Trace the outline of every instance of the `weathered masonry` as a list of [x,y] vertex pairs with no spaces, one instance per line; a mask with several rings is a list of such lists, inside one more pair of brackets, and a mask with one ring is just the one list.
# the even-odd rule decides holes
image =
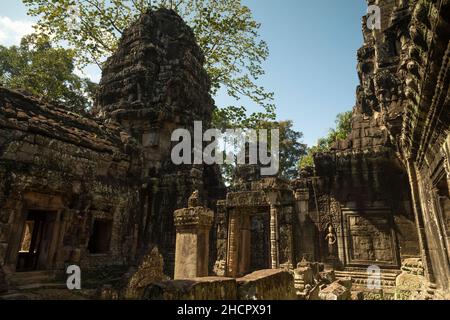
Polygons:
[[189,197],[194,190],[199,190],[209,207],[215,208],[215,198],[225,196],[218,168],[214,166],[174,166],[170,160],[171,141],[170,136],[174,127],[192,130],[194,119],[209,124],[214,105],[209,93],[209,80],[203,68],[204,58],[189,27],[172,11],[163,9],[145,14],[126,31],[117,51],[107,62],[103,73],[94,116],[73,114],[61,107],[44,104],[38,100],[18,92],[0,88],[0,265],[4,274],[13,281],[16,274],[37,271],[60,272],[70,262],[87,269],[112,266],[128,267],[137,264],[157,245],[164,258],[165,272],[173,277],[175,242],[174,210],[186,207]]
[[[49,105],[22,93],[0,88],[0,291],[17,283],[17,278],[32,272],[44,272],[49,275],[63,271],[67,264],[76,264],[86,269],[121,267],[123,277],[129,277],[127,297],[192,298],[289,298],[293,297],[294,273],[297,296],[304,298],[350,298],[350,290],[366,290],[370,271],[378,271],[385,298],[450,299],[450,4],[449,0],[381,0],[367,2],[381,6],[382,30],[368,30],[363,17],[364,44],[357,52],[360,84],[357,88],[350,135],[343,141],[337,141],[329,152],[315,155],[315,167],[303,170],[293,182],[276,177],[261,177],[258,166],[246,165],[237,167],[232,185],[226,191],[218,166],[200,165],[175,166],[170,159],[172,130],[182,128],[193,131],[194,121],[203,121],[204,127],[209,126],[215,106],[210,94],[210,82],[203,66],[205,60],[192,31],[174,11],[162,9],[145,13],[125,32],[116,52],[106,63],[93,115],[72,113],[59,106]],[[336,278],[322,291],[316,277],[327,278],[333,273]],[[190,278],[168,282],[162,272],[172,278]],[[109,287],[109,297],[115,296]]]
[[215,264],[220,273],[234,276],[261,268],[295,267],[300,261],[318,261],[335,270],[338,277],[350,277],[363,288],[367,285],[368,271],[374,268],[381,271],[381,286],[408,296],[422,292],[426,298],[441,298],[448,294],[450,285],[450,253],[449,232],[450,200],[449,196],[450,174],[449,150],[450,132],[449,78],[450,48],[450,1],[387,1],[367,1],[380,6],[382,14],[382,30],[367,30],[365,16],[363,20],[364,45],[358,52],[358,71],[360,83],[356,91],[356,104],[353,111],[351,135],[344,141],[338,141],[329,153],[315,155],[315,167],[301,172],[299,178],[290,183],[257,177],[257,169],[248,166],[239,168],[234,187],[225,200],[219,202],[217,213],[217,248],[219,261]]

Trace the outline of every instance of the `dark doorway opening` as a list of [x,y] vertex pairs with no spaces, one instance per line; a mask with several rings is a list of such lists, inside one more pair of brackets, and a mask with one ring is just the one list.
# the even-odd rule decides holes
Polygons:
[[105,254],[109,253],[110,249],[111,236],[112,232],[112,221],[106,220],[94,220],[92,233],[89,241],[88,248],[90,254]]
[[251,217],[251,235],[250,272],[270,268],[270,227],[269,229],[270,221],[270,216],[267,214],[258,214]]
[[21,272],[44,270],[46,269],[48,260],[48,254],[49,244],[51,243],[54,217],[55,217],[57,212],[33,210],[29,210],[24,226],[18,256],[16,271]]

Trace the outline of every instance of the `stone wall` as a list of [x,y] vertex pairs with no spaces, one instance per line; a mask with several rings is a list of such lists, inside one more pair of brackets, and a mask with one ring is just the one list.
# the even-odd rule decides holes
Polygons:
[[[40,249],[49,252],[46,261],[40,261],[44,269],[59,269],[68,261],[90,267],[99,264],[126,264],[134,259],[133,219],[136,207],[133,177],[138,174],[136,170],[138,163],[131,158],[139,153],[139,149],[131,137],[117,126],[103,124],[88,117],[71,113],[57,106],[45,105],[36,100],[16,92],[0,88],[0,262],[10,272],[14,272],[17,265],[18,253],[25,221],[30,210],[38,210],[48,213],[47,224],[48,231]],[[111,226],[111,237],[109,249],[100,255],[90,254],[88,246],[95,220],[109,221]]]
[[[364,44],[358,52],[358,73],[360,81],[356,94],[356,104],[353,110],[352,131],[346,140],[336,142],[329,154],[317,154],[315,158],[315,172],[305,175],[293,184],[299,193],[305,194],[305,188],[309,190],[308,198],[309,204],[301,200],[302,212],[311,218],[311,224],[317,228],[319,236],[314,253],[315,259],[327,259],[323,254],[328,250],[336,250],[340,265],[344,267],[355,263],[360,266],[366,266],[372,262],[387,267],[399,268],[401,263],[411,258],[422,258],[426,281],[430,282],[428,292],[447,292],[450,274],[448,218],[449,214],[449,172],[448,143],[450,119],[448,111],[449,101],[449,38],[450,32],[449,1],[404,1],[380,0],[367,3],[380,5],[382,16],[382,29],[373,31],[366,29],[366,16],[363,20]],[[331,224],[335,227],[337,242],[336,248],[328,247],[323,240],[326,226]],[[311,253],[309,248],[298,254]]]
[[261,270],[241,278],[209,277],[176,280],[159,282],[147,287],[144,294],[143,298],[150,300],[287,300],[296,299],[293,276],[288,271],[282,270]]
[[[45,220],[46,235],[43,244],[49,253],[46,262],[39,262],[41,268],[48,270],[60,270],[69,262],[91,268],[112,265],[138,265],[156,244],[163,256],[166,275],[173,275],[175,243],[174,210],[186,207],[189,194],[198,189],[206,206],[215,209],[216,200],[224,197],[224,188],[218,167],[202,165],[173,165],[170,156],[172,147],[171,134],[174,129],[185,128],[193,132],[193,121],[202,121],[205,128],[210,124],[214,103],[209,93],[210,83],[203,66],[204,58],[192,31],[174,11],[162,9],[143,14],[124,34],[117,51],[107,62],[105,66],[94,111],[95,115],[70,113],[61,106],[47,105],[23,94],[0,88],[0,264],[5,266],[9,272],[14,272],[25,253],[18,253],[23,229],[29,212],[35,210],[45,213],[37,220]],[[212,239],[214,248],[215,235]]]
[[215,277],[204,277],[202,278],[196,278],[185,280],[176,280],[157,283],[152,285],[147,288],[142,299],[149,300],[236,300],[237,292],[236,280],[231,278]]

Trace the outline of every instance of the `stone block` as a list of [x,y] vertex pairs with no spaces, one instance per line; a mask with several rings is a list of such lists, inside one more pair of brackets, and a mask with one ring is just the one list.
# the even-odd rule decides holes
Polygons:
[[319,275],[322,281],[329,284],[334,282],[336,279],[335,275],[334,270],[329,270],[331,271],[323,271],[319,273]]
[[209,242],[209,232],[213,222],[214,214],[212,210],[199,206],[198,194],[195,191],[189,200],[189,208],[176,210],[174,214],[174,223],[177,231],[176,238],[175,270],[174,279],[184,279],[208,276]]
[[301,267],[294,270],[294,279],[297,283],[297,281],[301,281],[304,285],[310,284],[310,285],[314,284],[314,273],[311,267]]
[[416,294],[424,290],[426,281],[425,277],[421,275],[412,274],[407,272],[403,272],[396,278],[395,285],[396,283],[395,294],[395,300],[407,300],[414,294]]
[[351,292],[351,300],[364,300],[364,293],[361,291],[355,291]]
[[150,286],[151,284],[162,281],[168,279],[163,273],[163,259],[156,247],[154,247],[150,253],[144,258],[142,263],[134,274],[130,278],[126,289],[125,296],[128,299],[137,299],[141,298],[146,288]]
[[216,277],[205,277],[201,278],[196,278],[181,280],[173,280],[156,283],[146,288],[143,297],[144,300],[236,300],[237,296],[237,285],[236,280],[232,278]]
[[348,300],[351,298],[351,294],[349,289],[348,289],[337,281],[331,284],[320,290],[319,294],[319,298],[322,300]]
[[266,270],[260,270],[236,280],[238,287],[238,300],[292,300],[296,299],[296,295],[294,285],[294,280],[292,274],[285,270],[273,269]]
[[351,290],[353,281],[351,277],[347,277],[345,278],[344,278],[337,280],[337,282],[345,287],[349,290]]

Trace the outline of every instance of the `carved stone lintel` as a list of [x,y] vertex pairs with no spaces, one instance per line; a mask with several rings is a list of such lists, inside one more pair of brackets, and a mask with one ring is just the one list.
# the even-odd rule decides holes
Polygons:
[[202,207],[192,207],[176,210],[174,214],[174,223],[177,229],[185,227],[204,227],[209,228],[213,225],[214,213],[212,210]]

